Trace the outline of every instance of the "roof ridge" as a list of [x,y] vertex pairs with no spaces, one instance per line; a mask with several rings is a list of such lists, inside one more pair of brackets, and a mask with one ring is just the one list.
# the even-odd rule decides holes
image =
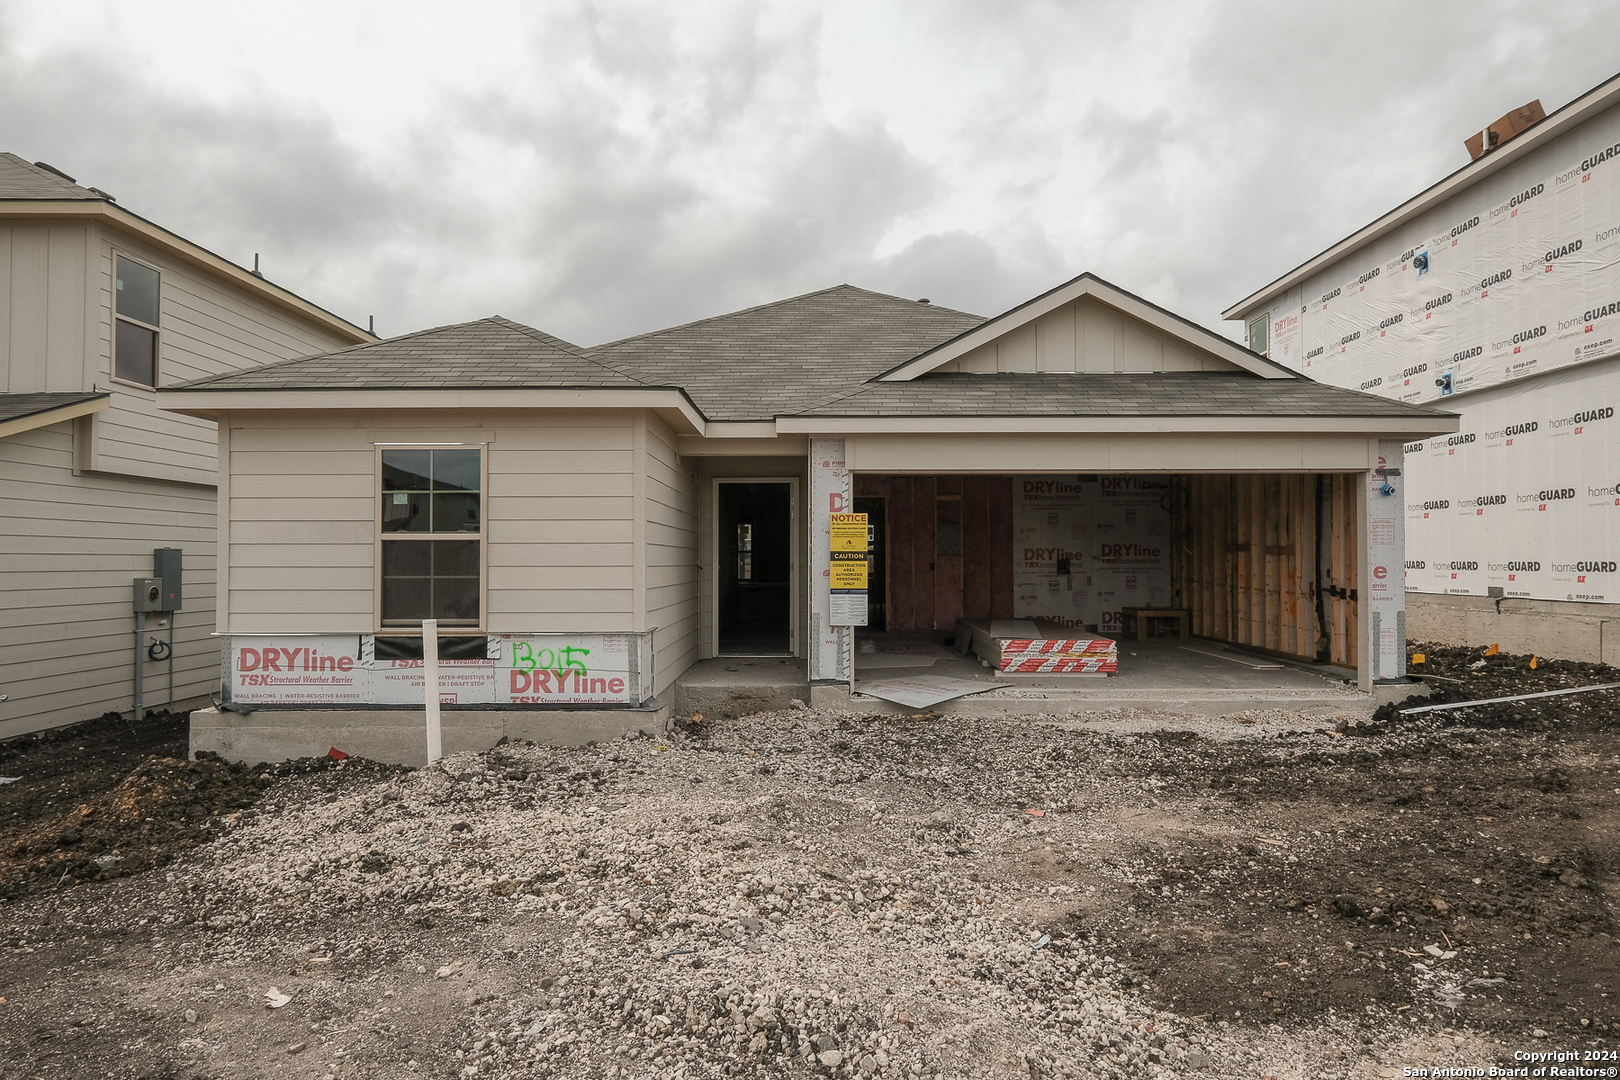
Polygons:
[[847,283],[835,285],[791,297],[756,305],[638,334],[628,336],[589,347],[589,352],[612,347],[631,341],[642,340],[716,321],[775,307],[846,288],[858,288]]
[[[635,335],[631,335],[589,347],[586,352],[591,353],[597,350],[612,348],[632,341],[639,341],[726,319],[774,308],[842,290],[848,290],[905,304],[918,305],[919,301],[842,282],[838,284],[789,297],[743,308]],[[930,302],[925,306],[937,311],[986,321],[987,317]]]
[[[541,329],[524,324],[499,314],[495,314],[474,322],[482,321],[495,322],[532,337],[539,336],[550,339],[541,343],[560,346],[562,350],[583,358],[586,351],[584,348]],[[467,324],[450,324],[454,325],[469,325]]]
[[499,316],[488,316],[461,323],[441,325],[377,340],[359,343],[341,348],[273,361],[251,367],[220,373],[189,381],[166,389],[185,387],[194,387],[236,376],[248,371],[260,371],[273,368],[282,368],[400,342],[438,332],[503,319]]
[[630,380],[642,386],[652,385],[637,376],[602,362],[589,354],[589,350],[566,341],[539,329],[496,315],[492,319],[503,323],[529,336],[542,335],[566,347],[565,351],[576,358],[594,365],[603,370]]

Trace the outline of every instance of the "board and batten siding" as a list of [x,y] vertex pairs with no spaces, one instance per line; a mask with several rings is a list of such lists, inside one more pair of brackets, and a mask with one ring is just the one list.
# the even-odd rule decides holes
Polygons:
[[939,367],[937,371],[983,373],[1006,372],[1118,372],[1229,371],[1236,367],[1232,363],[1196,349],[1177,339],[1089,297],[1083,297]]
[[91,388],[84,361],[96,336],[88,315],[91,291],[89,270],[95,230],[86,224],[33,224],[24,226],[0,224],[0,393],[83,392]]
[[113,390],[110,408],[91,418],[88,445],[81,448],[80,467],[101,472],[210,485],[216,483],[216,438],[214,422],[157,410],[153,391],[112,380],[112,340],[115,255],[122,254],[158,269],[161,275],[159,357],[159,382],[165,386],[346,347],[354,341],[299,318],[234,284],[216,278],[109,226],[96,229],[89,267],[87,296],[78,313],[87,347],[82,353],[83,386]]
[[644,511],[642,550],[644,554],[645,626],[654,628],[654,690],[668,699],[668,690],[682,673],[700,658],[697,471],[679,458],[674,430],[654,413],[644,416],[642,460],[644,479],[641,501]]
[[483,443],[487,451],[484,511],[486,629],[491,632],[626,632],[643,629],[635,624],[637,413],[562,411],[530,414],[396,413],[381,410],[363,414],[231,414],[222,429],[222,454],[230,464],[221,495],[228,512],[222,541],[228,562],[221,627],[232,633],[368,633],[377,630],[376,594],[377,493],[376,448],[379,443]]
[[[215,593],[215,498],[212,489],[73,472],[74,424],[64,422],[0,439],[0,636],[0,718],[0,739],[88,720],[110,711],[128,712],[133,706],[134,626],[131,580],[153,575],[153,549],[173,546],[183,550],[184,608],[174,617],[174,701],[197,701],[216,691],[219,671],[219,647],[213,638]],[[147,662],[145,704],[155,709],[169,703],[169,663]],[[169,636],[150,615],[148,638]]]

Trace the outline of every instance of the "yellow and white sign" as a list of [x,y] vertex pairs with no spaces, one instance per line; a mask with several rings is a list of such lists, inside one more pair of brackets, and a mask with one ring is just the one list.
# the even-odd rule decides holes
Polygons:
[[835,553],[844,552],[865,552],[869,550],[868,544],[869,530],[868,515],[864,513],[836,513],[830,515],[830,551]]
[[830,567],[830,588],[836,591],[854,590],[863,591],[868,590],[868,571],[869,563],[866,555],[840,552],[834,552]]

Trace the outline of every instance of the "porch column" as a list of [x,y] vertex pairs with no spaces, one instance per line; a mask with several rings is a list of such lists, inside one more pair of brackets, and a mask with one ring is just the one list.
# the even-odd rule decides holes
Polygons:
[[1366,473],[1363,519],[1366,523],[1361,595],[1363,603],[1361,659],[1357,676],[1363,689],[1371,690],[1373,683],[1403,679],[1406,675],[1406,642],[1404,565],[1405,481],[1403,474],[1403,442],[1379,439],[1375,466]]
[[810,512],[809,517],[809,577],[810,620],[809,678],[811,682],[848,682],[853,660],[853,630],[848,626],[830,626],[830,530],[832,514],[849,512],[853,499],[851,479],[846,467],[844,439],[812,439],[809,443]]

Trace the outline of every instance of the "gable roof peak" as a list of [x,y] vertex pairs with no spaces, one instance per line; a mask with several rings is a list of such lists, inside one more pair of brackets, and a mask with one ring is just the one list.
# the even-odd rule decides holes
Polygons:
[[1223,336],[1087,271],[902,363],[876,377],[878,381],[907,381],[932,370],[1086,296],[1175,338],[1200,351],[1211,354],[1240,369],[1271,379],[1297,379],[1301,375]]

